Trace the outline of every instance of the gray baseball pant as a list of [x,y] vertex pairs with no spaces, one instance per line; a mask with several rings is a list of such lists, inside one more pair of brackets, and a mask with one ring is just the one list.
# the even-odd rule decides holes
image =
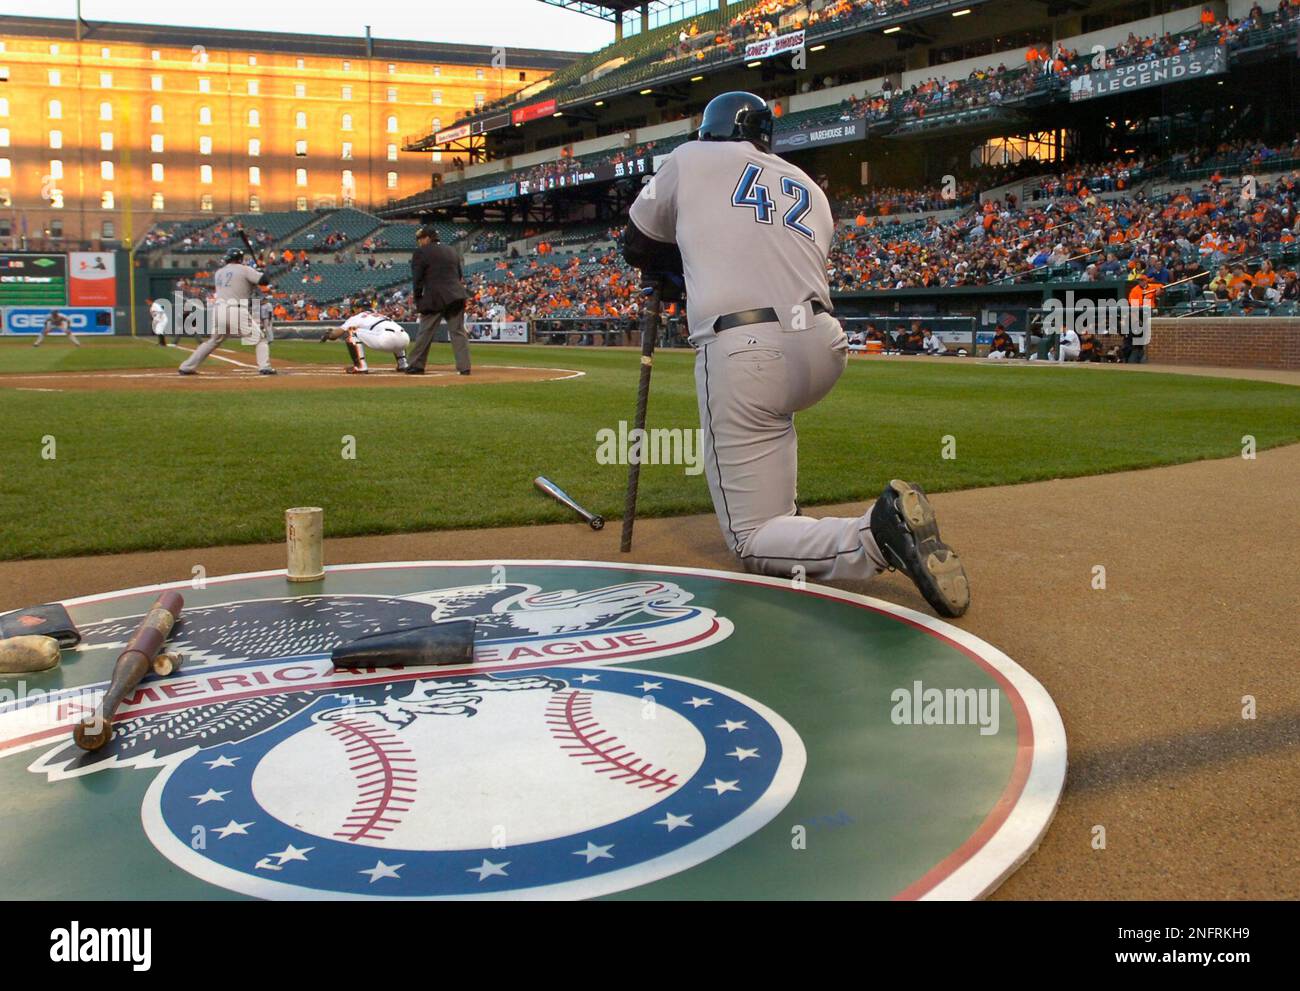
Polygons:
[[793,414],[813,406],[830,392],[847,365],[847,340],[837,320],[829,314],[820,314],[806,331],[786,331],[777,323],[742,326],[709,337],[699,346],[695,368],[705,473],[724,538],[747,570],[771,576],[866,580],[888,567],[870,531],[870,511],[858,518],[813,518],[797,515],[796,497],[798,456]]

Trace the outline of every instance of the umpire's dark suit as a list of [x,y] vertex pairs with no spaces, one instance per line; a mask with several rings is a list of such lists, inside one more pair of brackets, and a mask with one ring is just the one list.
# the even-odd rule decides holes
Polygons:
[[467,333],[464,328],[464,311],[467,298],[459,255],[451,248],[437,243],[437,233],[430,228],[422,228],[417,234],[418,247],[412,255],[413,301],[419,316],[418,332],[409,356],[409,372],[419,373],[424,370],[437,325],[443,318],[447,320],[457,370],[462,374],[469,374],[471,368]]

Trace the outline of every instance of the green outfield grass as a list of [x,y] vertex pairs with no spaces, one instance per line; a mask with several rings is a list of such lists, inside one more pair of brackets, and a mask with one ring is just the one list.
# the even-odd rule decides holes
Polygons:
[[[569,520],[569,514],[531,488],[532,477],[545,473],[594,510],[613,518],[621,511],[625,467],[596,464],[596,431],[632,417],[638,363],[636,351],[589,348],[474,346],[475,363],[564,367],[587,373],[571,381],[418,389],[296,390],[289,374],[249,393],[1,391],[0,559],[281,540],[286,506],[321,505],[330,536]],[[999,367],[977,362],[929,363],[900,360],[855,360],[830,398],[797,419],[801,440],[800,499],[806,505],[871,497],[894,475],[938,491],[1099,473],[1239,454],[1243,435],[1253,435],[1260,449],[1300,440],[1300,389],[1265,383],[1090,368]],[[58,340],[40,348],[0,341],[0,372],[178,365],[183,353],[141,341],[93,341],[78,351]],[[657,355],[649,414],[652,427],[697,427],[690,351],[666,351]],[[640,506],[646,516],[710,510],[704,476],[686,476],[680,467],[645,466]],[[277,341],[273,355],[282,361],[343,363],[342,345]],[[940,457],[945,434],[956,438],[956,459]],[[345,435],[356,438],[356,460],[341,458]],[[55,438],[57,458],[41,458],[46,436]],[[449,363],[450,348],[438,345],[430,361]]]

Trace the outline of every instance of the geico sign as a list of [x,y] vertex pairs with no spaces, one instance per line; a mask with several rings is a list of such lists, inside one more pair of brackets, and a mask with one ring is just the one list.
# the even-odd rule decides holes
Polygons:
[[[9,315],[8,322],[9,326],[14,329],[40,329],[44,326],[48,317],[46,314],[30,313],[14,313]],[[69,328],[73,330],[84,329],[90,326],[90,317],[86,314],[73,314],[63,313],[63,317],[67,320]]]

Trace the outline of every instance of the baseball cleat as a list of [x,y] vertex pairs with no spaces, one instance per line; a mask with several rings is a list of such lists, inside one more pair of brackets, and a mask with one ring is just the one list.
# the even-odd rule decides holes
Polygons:
[[404,374],[421,375],[425,374],[425,369],[421,367],[409,367],[404,370]]
[[970,602],[969,582],[958,555],[941,540],[934,510],[920,487],[896,479],[891,481],[873,507],[870,516],[870,529],[882,553],[893,569],[900,570],[912,579],[927,602],[940,614],[947,617],[959,617],[966,611]]
[[178,374],[184,376],[189,376],[198,374],[197,370],[187,370],[183,368],[178,368]]
[[259,369],[258,374],[261,375],[274,375],[278,374],[276,369],[269,367]]
[[348,374],[368,374],[368,370],[357,368],[353,366],[349,366],[344,370]]

